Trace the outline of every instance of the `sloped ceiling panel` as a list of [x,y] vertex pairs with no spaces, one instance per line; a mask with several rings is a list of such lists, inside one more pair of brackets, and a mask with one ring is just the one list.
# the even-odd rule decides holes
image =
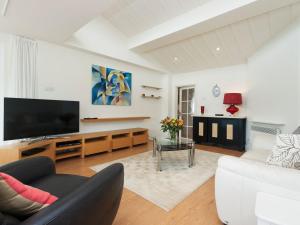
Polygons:
[[160,24],[176,16],[180,15],[189,11],[196,7],[197,7],[202,5],[212,0],[151,0],[153,1],[145,0],[121,0],[117,1],[114,1],[108,6],[102,10],[102,15],[118,29],[125,34],[130,37],[149,29],[156,25]]
[[[163,66],[168,70],[174,73],[188,72],[212,68],[221,67],[245,63],[249,57],[268,41],[277,35],[300,16],[300,3],[276,10],[256,17],[241,21],[201,35],[193,37],[189,39],[148,52],[143,54],[147,59],[155,61]],[[174,60],[174,56],[178,58],[178,60]],[[220,47],[220,51],[216,50]]]
[[53,42],[60,43],[69,38],[76,31],[81,27],[100,14],[102,8],[108,4],[107,2],[113,2],[117,0],[106,1],[92,0],[87,1],[77,0],[50,0],[46,1],[36,0],[10,0],[8,4],[7,11],[5,16],[0,16],[0,32],[6,32],[49,41]]

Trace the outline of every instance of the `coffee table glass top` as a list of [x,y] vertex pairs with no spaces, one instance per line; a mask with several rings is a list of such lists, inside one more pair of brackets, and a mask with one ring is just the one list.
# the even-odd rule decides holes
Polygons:
[[181,138],[174,140],[169,139],[165,138],[160,138],[162,139],[156,139],[156,144],[158,147],[159,145],[161,149],[159,150],[164,151],[171,151],[184,150],[193,148],[194,143],[193,140],[187,139],[181,139]]

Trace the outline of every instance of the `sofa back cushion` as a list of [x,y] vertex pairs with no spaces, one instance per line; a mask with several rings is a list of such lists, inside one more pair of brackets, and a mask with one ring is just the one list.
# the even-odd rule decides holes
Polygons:
[[267,160],[267,164],[271,165],[282,166],[280,167],[291,168],[300,169],[300,139],[300,135],[290,134],[281,134],[277,136],[276,146],[274,147],[272,152],[270,156],[269,156]]
[[57,198],[49,193],[36,188],[25,185],[16,179],[9,175],[4,173],[0,173],[0,206],[1,212],[5,213],[19,217],[29,216],[37,212],[51,204],[57,200]]

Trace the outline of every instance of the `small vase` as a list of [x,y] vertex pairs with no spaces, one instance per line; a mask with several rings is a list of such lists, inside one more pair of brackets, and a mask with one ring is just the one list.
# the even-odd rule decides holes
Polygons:
[[205,106],[201,106],[201,110],[200,108],[201,112],[201,115],[203,115],[205,111]]

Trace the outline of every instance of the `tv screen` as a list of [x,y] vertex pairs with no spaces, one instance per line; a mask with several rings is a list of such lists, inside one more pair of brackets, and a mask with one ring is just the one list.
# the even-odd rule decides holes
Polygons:
[[4,98],[4,140],[11,140],[45,136],[79,132],[79,102],[75,101],[42,100],[38,99],[9,98]]

